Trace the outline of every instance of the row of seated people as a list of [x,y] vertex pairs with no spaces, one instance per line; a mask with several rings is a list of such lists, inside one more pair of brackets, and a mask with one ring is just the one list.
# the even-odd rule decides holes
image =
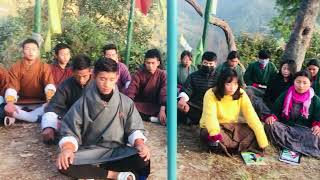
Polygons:
[[[297,67],[295,61],[291,60],[285,60],[280,63],[280,72],[277,72],[277,68],[270,60],[270,53],[266,50],[261,50],[258,55],[258,60],[249,64],[246,71],[240,63],[240,58],[238,52],[233,51],[228,54],[227,61],[216,68],[217,55],[212,52],[205,52],[202,57],[202,63],[197,70],[186,76],[188,70],[192,70],[191,66],[192,56],[190,52],[183,52],[181,56],[181,64],[179,64],[178,79],[185,80],[179,88],[180,90],[178,97],[178,120],[183,123],[192,124],[199,124],[201,129],[201,139],[209,145],[213,145],[214,149],[220,151],[224,152],[229,155],[235,152],[245,151],[249,150],[254,151],[262,151],[268,145],[267,134],[271,141],[282,148],[286,148],[308,155],[320,158],[320,147],[319,143],[320,133],[320,114],[316,111],[319,107],[320,100],[317,94],[317,86],[319,86],[318,74],[319,66],[318,60],[314,59],[308,61],[306,70],[296,72]],[[247,122],[243,125],[240,113]],[[261,121],[265,122],[266,135],[263,124]],[[180,74],[184,74],[183,78],[179,77]]]
[[[164,70],[157,69],[161,61],[159,50],[148,50],[145,55],[145,64],[134,75],[128,86],[124,91],[129,97],[135,101],[135,106],[127,97],[120,93],[119,98],[112,98],[120,92],[115,84],[121,76],[119,64],[114,59],[104,58],[95,63],[94,73],[91,73],[90,58],[82,55],[74,57],[72,65],[73,76],[58,86],[57,91],[49,88],[52,92],[47,95],[49,102],[41,106],[45,113],[42,118],[43,137],[48,142],[58,139],[58,131],[61,138],[59,143],[61,150],[57,163],[62,172],[74,177],[112,177],[120,175],[119,171],[132,171],[138,176],[146,177],[148,173],[150,151],[144,143],[146,139],[144,135],[140,117],[159,116],[161,123],[165,125],[165,92],[166,78]],[[183,117],[178,119],[190,119],[194,123],[200,123],[202,139],[207,143],[216,145],[218,149],[223,149],[228,155],[230,151],[257,150],[263,150],[268,144],[265,132],[248,96],[244,90],[243,81],[236,68],[231,67],[242,67],[231,56],[238,56],[236,52],[231,52],[228,57],[228,62],[216,69],[216,55],[212,52],[205,52],[202,58],[202,64],[199,70],[189,75],[179,95],[179,109]],[[274,127],[278,122],[276,118],[278,114],[274,113],[265,114],[266,124],[271,125],[267,134],[276,142],[282,144],[276,136],[283,130],[278,130],[280,126]],[[16,106],[10,106],[10,98],[16,101],[17,97],[6,92],[5,99],[8,103],[5,107],[7,115],[13,117],[23,111]],[[319,135],[317,120],[312,119],[311,125],[304,124],[309,127],[313,126],[312,131],[314,139],[310,139],[309,143],[314,143]],[[129,162],[141,161],[146,159],[147,163],[140,162],[141,166],[131,167],[124,165]],[[320,153],[315,144],[312,149],[314,154],[301,149],[302,153],[315,156]],[[244,115],[248,125],[238,123],[240,110]],[[149,96],[158,103],[148,103],[144,101]],[[107,124],[99,124],[101,118],[110,119]],[[127,141],[136,148],[131,149],[124,145]],[[122,161],[110,164],[110,160],[118,158]],[[122,102],[131,107],[122,110]],[[292,105],[288,104],[288,111],[290,114]],[[98,161],[101,167],[92,166],[91,164],[97,164]],[[231,62],[232,66],[222,67],[230,64],[229,59],[233,59]],[[107,67],[112,67],[112,63],[116,66],[113,70]],[[288,148],[300,151],[294,147],[290,147],[286,144]],[[23,48],[27,47],[28,43],[24,43]],[[49,96],[55,92],[53,99]],[[121,126],[115,122],[123,122]],[[284,63],[284,65],[290,66],[290,63]],[[291,133],[279,134],[285,136]],[[103,51],[105,56],[108,49]],[[199,116],[192,119],[192,115]],[[109,142],[118,142],[116,145]],[[32,41],[32,45],[38,45]],[[290,103],[296,103],[296,99]],[[109,170],[106,176],[106,169]],[[111,50],[116,53],[116,49]],[[149,90],[144,89],[149,86]],[[144,98],[141,94],[146,94]],[[119,132],[119,136],[114,136]],[[309,96],[313,98],[318,96]],[[82,173],[78,173],[79,169]]]
[[[150,157],[150,149],[143,143],[146,141],[141,116],[147,119],[152,116],[158,116],[163,125],[166,121],[165,107],[166,101],[166,72],[158,68],[161,64],[160,52],[156,49],[148,50],[145,54],[145,63],[131,77],[126,66],[118,60],[117,47],[111,43],[103,48],[103,57],[96,62],[94,68],[91,67],[91,59],[85,55],[77,55],[72,58],[71,67],[67,66],[70,59],[70,47],[60,43],[55,47],[56,61],[50,66],[42,62],[39,57],[39,47],[37,42],[31,39],[27,39],[22,43],[23,59],[12,66],[7,73],[5,69],[1,69],[1,90],[4,96],[1,103],[1,118],[7,125],[16,119],[35,123],[41,117],[42,136],[45,143],[59,143],[61,151],[57,163],[62,172],[72,177],[80,178],[95,177],[101,178],[106,177],[113,179],[117,176],[126,176],[147,177],[150,171],[149,161]],[[125,173],[118,173],[122,171],[131,171],[135,174]],[[99,163],[99,167],[89,165]],[[125,145],[131,143],[131,148]]]

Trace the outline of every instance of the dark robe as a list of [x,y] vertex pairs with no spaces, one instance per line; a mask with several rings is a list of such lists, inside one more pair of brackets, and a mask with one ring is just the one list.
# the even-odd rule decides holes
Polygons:
[[65,80],[71,76],[72,76],[72,71],[70,67],[68,66],[67,65],[64,69],[62,68],[61,67],[56,61],[55,63],[51,64],[51,69],[55,85],[56,85],[56,87],[59,85]]
[[319,96],[320,96],[320,72],[318,72],[315,79],[313,80],[312,85],[312,86],[314,90],[316,95]]
[[133,75],[132,80],[126,92],[127,96],[134,100],[136,106],[139,112],[151,116],[156,115],[160,112],[160,107],[166,105],[166,72],[163,70],[157,69],[154,74],[150,74],[144,67],[140,69]]
[[196,107],[202,109],[203,103],[203,99],[204,95],[209,88],[213,87],[215,79],[215,71],[210,73],[210,74],[203,72],[201,69],[189,75],[186,81],[183,86],[182,91],[183,92],[184,92],[188,95],[190,99],[190,100],[187,102],[192,104]]
[[280,95],[274,103],[272,107],[272,114],[274,114],[278,119],[278,121],[291,126],[296,125],[304,126],[310,128],[312,127],[312,123],[315,122],[320,122],[320,98],[317,96],[316,95],[312,97],[311,102],[309,109],[309,114],[308,118],[306,118],[300,114],[299,116],[293,116],[298,118],[292,118],[291,113],[293,112],[290,112],[290,117],[291,118],[287,119],[282,115],[283,107],[284,102],[287,91],[285,91]]
[[277,69],[275,65],[271,62],[270,62],[263,68],[260,67],[260,64],[257,60],[256,62],[250,63],[248,67],[245,72],[244,76],[244,80],[247,86],[252,86],[254,83],[263,85],[267,85],[269,82],[272,76],[277,73]]
[[127,139],[134,131],[139,130],[144,131],[143,122],[132,100],[118,91],[117,87],[113,90],[113,94],[108,103],[102,100],[95,83],[93,83],[84,94],[71,108],[63,118],[60,132],[63,137],[73,136],[79,144],[79,149],[75,154],[75,159],[73,165],[92,164],[102,163],[138,154],[134,148],[126,145],[128,141]]
[[59,117],[63,117],[71,107],[81,96],[85,89],[89,86],[90,82],[90,79],[87,84],[87,85],[83,87],[79,85],[79,84],[74,77],[70,77],[60,84],[55,94],[52,98],[48,104],[45,109],[45,113],[48,112],[52,112],[56,113]]
[[293,80],[292,78],[285,82],[283,76],[278,73],[271,78],[271,80],[267,86],[267,88],[264,96],[264,100],[267,104],[270,107],[283,92],[287,91],[290,86],[293,85]]

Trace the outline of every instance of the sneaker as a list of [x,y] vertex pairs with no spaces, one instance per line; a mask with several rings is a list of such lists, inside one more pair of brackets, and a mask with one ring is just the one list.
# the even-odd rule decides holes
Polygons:
[[4,118],[4,125],[6,126],[10,126],[14,124],[15,122],[15,118],[7,116]]
[[130,176],[132,180],[136,180],[135,175],[131,172],[120,172],[117,177],[117,180],[128,180],[128,179]]
[[151,116],[150,119],[149,117],[150,122],[156,123],[160,123],[160,121],[158,117]]

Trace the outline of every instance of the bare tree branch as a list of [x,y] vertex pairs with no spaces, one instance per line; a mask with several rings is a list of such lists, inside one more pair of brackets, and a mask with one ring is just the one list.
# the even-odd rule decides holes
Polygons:
[[191,5],[197,12],[202,18],[203,16],[202,7],[195,1],[193,0],[184,0]]
[[[226,39],[229,51],[236,50],[237,50],[234,36],[230,27],[228,23],[225,21],[217,17],[211,16],[209,20],[210,24],[214,25],[222,29],[224,32]],[[184,0],[188,3],[194,8],[201,17],[203,17],[203,12],[202,7],[198,4],[196,0]]]

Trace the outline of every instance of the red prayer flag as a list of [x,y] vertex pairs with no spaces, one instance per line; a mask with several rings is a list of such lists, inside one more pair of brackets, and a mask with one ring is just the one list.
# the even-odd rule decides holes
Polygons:
[[152,0],[135,0],[136,8],[137,8],[145,15],[147,15],[148,11],[150,8],[152,4]]

